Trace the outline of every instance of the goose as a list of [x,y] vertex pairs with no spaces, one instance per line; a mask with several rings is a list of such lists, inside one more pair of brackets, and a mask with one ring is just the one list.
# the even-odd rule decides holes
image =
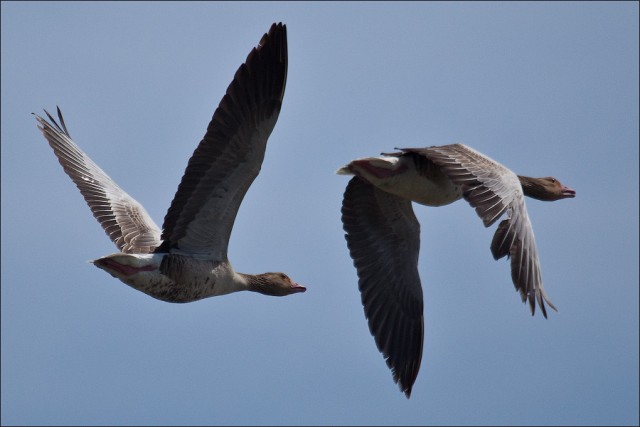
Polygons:
[[552,177],[536,178],[520,176],[483,154],[462,143],[424,148],[406,148],[376,157],[356,159],[338,170],[337,174],[352,175],[344,193],[341,214],[347,245],[357,271],[361,300],[370,331],[393,376],[394,381],[409,399],[421,364],[424,333],[422,287],[418,271],[420,225],[412,209],[411,201],[428,206],[443,206],[463,198],[474,208],[486,227],[492,226],[505,212],[507,217],[499,223],[491,244],[491,252],[496,260],[506,256],[511,259],[512,281],[523,302],[528,301],[532,316],[537,303],[546,319],[545,303],[557,311],[544,290],[533,230],[526,210],[524,196],[546,201],[575,197],[576,192]]
[[176,303],[184,303],[245,290],[273,296],[283,296],[307,291],[304,287],[279,271],[253,275],[236,272],[227,257],[229,239],[238,209],[248,189],[260,171],[269,137],[279,115],[285,90],[288,63],[286,25],[274,23],[237,71],[209,124],[205,134],[191,157],[165,218],[161,231],[141,204],[124,191],[74,143],[67,129],[61,111],[57,108],[59,123],[45,110],[49,122],[34,113],[40,129],[66,173],[77,186],[96,219],[120,252],[90,261],[96,266],[133,288],[159,300]]

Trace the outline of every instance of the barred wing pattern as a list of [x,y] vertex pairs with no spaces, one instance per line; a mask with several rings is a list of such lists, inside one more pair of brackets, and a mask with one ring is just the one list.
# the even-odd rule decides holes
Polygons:
[[543,314],[547,318],[545,302],[555,310],[544,289],[536,243],[531,223],[527,213],[523,191],[518,177],[507,168],[484,155],[462,144],[453,144],[444,146],[410,149],[402,149],[403,152],[412,152],[422,155],[436,163],[453,182],[463,187],[463,197],[474,208],[486,227],[490,226],[506,212],[507,218],[499,224],[491,244],[491,250],[495,260],[506,256],[511,259],[511,273],[513,284],[520,294],[523,302],[528,301],[532,315],[535,313],[536,300]]
[[45,110],[50,122],[35,114],[39,128],[53,150],[64,170],[77,186],[93,214],[109,237],[122,253],[142,254],[151,252],[160,245],[160,230],[141,204],[124,191],[73,142],[64,122],[60,109],[58,107],[57,111],[60,124]]

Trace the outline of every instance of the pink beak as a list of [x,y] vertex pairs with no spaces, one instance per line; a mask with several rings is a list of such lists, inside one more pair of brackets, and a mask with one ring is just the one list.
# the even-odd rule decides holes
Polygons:
[[294,282],[292,286],[292,293],[301,293],[306,291],[306,287],[303,286],[295,282]]
[[562,194],[563,198],[574,198],[576,195],[576,191],[570,188],[563,185],[561,189]]

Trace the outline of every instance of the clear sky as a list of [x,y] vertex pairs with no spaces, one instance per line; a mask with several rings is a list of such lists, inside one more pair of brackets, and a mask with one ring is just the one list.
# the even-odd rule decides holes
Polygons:
[[[128,2],[112,3],[2,2],[2,306],[2,424],[400,424],[480,424],[489,425],[638,424],[639,389],[638,218],[638,2],[500,3],[289,3]],[[307,292],[280,299],[246,292],[180,305],[161,302],[132,289],[85,262],[116,251],[42,137],[31,113],[61,106],[73,139],[161,224],[188,161],[235,71],[274,21],[288,25],[289,71],[283,109],[268,145],[262,170],[243,202],[231,237],[229,259],[240,272],[284,271],[309,288]],[[577,191],[577,198],[550,203],[526,200],[538,243],[546,291],[560,311],[532,317],[512,285],[508,261],[493,261],[489,247],[495,227],[487,229],[465,201],[441,208],[414,207],[422,226],[419,269],[425,293],[425,346],[422,364],[410,401],[400,392],[369,334],[340,220],[341,197],[348,179],[333,172],[352,159],[403,147],[456,143],[468,144],[525,176],[554,176]]]

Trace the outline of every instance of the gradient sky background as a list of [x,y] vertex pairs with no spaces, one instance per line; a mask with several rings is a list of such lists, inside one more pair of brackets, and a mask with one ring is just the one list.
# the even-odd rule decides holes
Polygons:
[[[638,424],[639,377],[638,230],[638,2],[505,3],[154,3],[2,2],[2,424],[483,424],[487,425]],[[161,223],[188,161],[235,72],[273,22],[286,22],[289,39],[289,74],[282,112],[268,145],[264,166],[242,204],[231,238],[230,259],[237,270],[250,273],[281,270],[308,287],[308,292],[283,299],[241,292],[184,305],[167,304],[138,293],[85,261],[116,251],[42,137],[31,114],[60,105],[74,141]],[[494,261],[488,248],[495,228],[486,229],[465,201],[437,209],[415,206],[422,225],[420,269],[425,295],[425,348],[421,368],[410,401],[398,390],[368,331],[340,220],[340,206],[347,178],[333,172],[352,159],[403,146],[425,146],[465,142],[523,175],[554,176],[577,191],[577,198],[551,203],[527,200],[539,248],[546,290],[560,312],[532,317],[511,283],[508,261]]]

